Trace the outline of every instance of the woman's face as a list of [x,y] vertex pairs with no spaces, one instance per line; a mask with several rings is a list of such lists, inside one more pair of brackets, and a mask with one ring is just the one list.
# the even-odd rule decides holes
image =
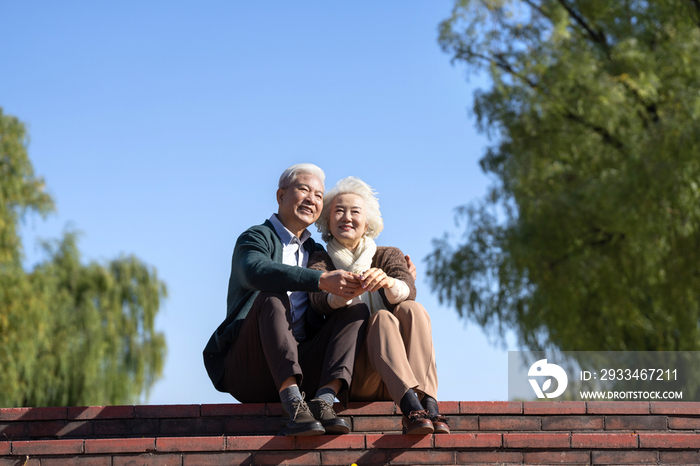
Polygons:
[[364,199],[360,196],[355,194],[346,193],[335,196],[331,204],[331,210],[329,222],[330,230],[333,237],[344,246],[353,251],[357,246],[366,232],[367,228]]

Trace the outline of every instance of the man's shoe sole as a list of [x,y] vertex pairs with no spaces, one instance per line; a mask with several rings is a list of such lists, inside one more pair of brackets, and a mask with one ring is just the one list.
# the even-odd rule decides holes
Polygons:
[[326,431],[322,425],[317,421],[304,425],[293,427],[291,428],[284,425],[279,432],[279,435],[288,436],[310,436],[323,435]]
[[322,424],[325,429],[326,433],[333,434],[346,434],[350,432],[350,428],[346,421],[340,418],[336,418],[322,423]]

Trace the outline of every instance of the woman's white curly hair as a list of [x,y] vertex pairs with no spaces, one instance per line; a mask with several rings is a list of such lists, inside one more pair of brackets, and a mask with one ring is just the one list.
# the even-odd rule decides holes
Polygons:
[[366,183],[358,178],[350,176],[339,181],[334,188],[333,188],[324,195],[323,208],[321,215],[316,222],[317,229],[322,234],[322,238],[327,244],[332,238],[329,222],[331,211],[331,206],[334,198],[340,194],[355,194],[361,196],[365,203],[365,212],[367,228],[365,235],[370,238],[376,238],[383,229],[383,221],[381,216],[379,203],[374,190]]

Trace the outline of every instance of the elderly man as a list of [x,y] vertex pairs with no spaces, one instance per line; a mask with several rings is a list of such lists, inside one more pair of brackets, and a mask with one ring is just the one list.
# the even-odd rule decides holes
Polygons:
[[[220,391],[228,392],[241,402],[266,402],[281,401],[283,417],[281,435],[316,435],[325,433],[347,433],[350,429],[347,423],[336,415],[331,406],[337,394],[345,394],[351,383],[354,361],[364,335],[368,309],[363,303],[332,314],[320,327],[307,324],[308,292],[323,290],[350,299],[363,291],[359,282],[351,273],[342,270],[323,272],[306,268],[310,254],[323,248],[311,239],[307,227],[317,220],[322,211],[325,175],[321,169],[311,164],[298,164],[287,169],[280,178],[277,193],[278,211],[261,225],[251,227],[239,236],[234,249],[227,301],[227,317],[213,334],[204,350],[204,363],[214,386]],[[318,391],[307,406],[300,388]]]

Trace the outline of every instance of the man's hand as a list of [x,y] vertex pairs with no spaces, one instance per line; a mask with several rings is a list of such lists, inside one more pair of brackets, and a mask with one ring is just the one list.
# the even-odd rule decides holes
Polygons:
[[361,284],[354,274],[343,270],[337,270],[329,272],[324,272],[321,276],[319,282],[319,288],[332,294],[340,297],[349,300],[362,294],[365,290],[362,289]]
[[415,265],[411,260],[409,255],[406,255],[405,258],[409,271],[415,282],[417,278],[417,273]]

